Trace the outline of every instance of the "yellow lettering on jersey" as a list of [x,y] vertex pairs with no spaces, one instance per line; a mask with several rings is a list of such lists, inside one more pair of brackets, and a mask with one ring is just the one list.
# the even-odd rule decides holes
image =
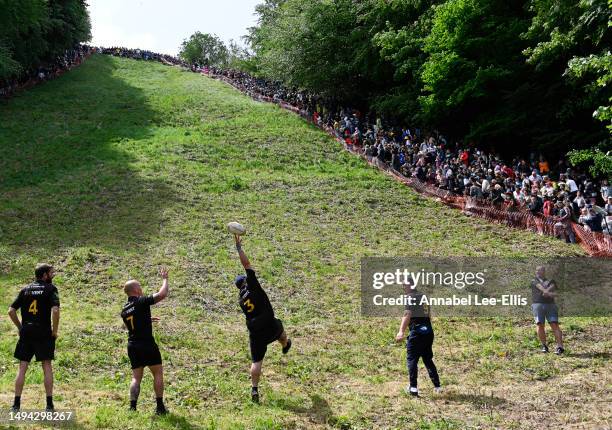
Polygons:
[[250,300],[251,299],[247,299],[244,303],[247,308],[247,312],[249,313],[253,311],[255,307]]
[[33,300],[29,307],[28,311],[33,314],[36,315],[37,315],[38,311],[37,306],[37,299]]
[[135,329],[134,324],[134,317],[135,316],[131,315],[127,317],[126,316],[126,321],[129,321],[131,325],[132,330],[134,330]]

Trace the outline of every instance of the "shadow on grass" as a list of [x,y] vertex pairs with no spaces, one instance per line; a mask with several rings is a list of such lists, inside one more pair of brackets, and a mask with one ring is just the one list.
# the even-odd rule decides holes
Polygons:
[[601,358],[606,359],[610,359],[612,356],[612,354],[611,354],[607,352],[586,352],[582,353],[573,353],[565,354],[565,356],[574,358],[589,359],[599,359]]
[[174,429],[183,430],[199,430],[203,429],[203,427],[192,424],[188,421],[184,417],[176,415],[172,413],[170,413],[164,416],[154,417],[152,421],[159,421],[169,425]]
[[276,402],[276,405],[282,409],[301,415],[307,416],[313,423],[320,424],[329,424],[334,425],[338,420],[334,415],[329,404],[325,399],[318,395],[312,395],[311,398],[312,406],[309,408],[304,407],[302,402],[292,401],[291,399],[285,398]]
[[[0,146],[2,153],[0,160],[0,245],[6,245],[18,253],[32,247],[38,252],[52,254],[57,248],[74,245],[117,246],[122,242],[138,243],[159,229],[160,211],[172,197],[171,191],[165,182],[151,175],[145,177],[132,167],[144,140],[151,136],[151,125],[156,124],[156,112],[149,107],[145,93],[127,82],[115,59],[97,54],[73,71],[0,104]],[[132,75],[127,79],[138,79]]]
[[447,393],[439,397],[442,399],[462,403],[469,403],[475,406],[484,407],[492,407],[501,405],[507,402],[505,399],[493,396],[482,395],[478,394],[469,394],[451,393]]

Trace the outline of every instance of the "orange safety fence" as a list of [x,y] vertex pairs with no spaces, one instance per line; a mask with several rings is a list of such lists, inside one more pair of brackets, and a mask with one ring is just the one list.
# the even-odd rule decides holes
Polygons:
[[279,100],[259,94],[241,85],[235,83],[230,79],[222,75],[208,75],[225,82],[256,100],[265,102],[274,103],[301,116],[318,127],[325,131],[342,144],[346,150],[361,157],[369,164],[382,170],[392,177],[424,195],[437,198],[446,205],[460,210],[467,215],[474,216],[511,227],[531,231],[538,234],[556,237],[572,237],[590,256],[605,257],[612,257],[612,236],[602,233],[585,230],[582,226],[573,222],[560,223],[552,217],[548,217],[541,214],[534,214],[525,208],[520,206],[504,207],[485,200],[464,196],[457,195],[414,177],[407,177],[375,158],[367,157],[360,151],[360,147],[347,143],[333,128],[326,125],[319,125],[311,115],[306,111]]

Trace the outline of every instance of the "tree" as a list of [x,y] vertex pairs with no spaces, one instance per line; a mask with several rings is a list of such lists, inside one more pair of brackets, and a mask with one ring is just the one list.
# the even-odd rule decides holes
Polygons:
[[91,26],[86,4],[84,0],[0,0],[0,58],[0,79],[8,79],[16,76],[21,72],[35,69],[40,66],[52,61],[67,50],[73,48],[80,43],[88,41],[91,37]]
[[178,56],[190,64],[197,64],[218,67],[226,67],[229,59],[229,53],[227,48],[223,42],[217,36],[206,33],[196,32],[187,39],[182,42],[181,49]]
[[548,89],[540,104],[545,106],[544,110],[555,111],[556,123],[551,124],[550,130],[555,129],[560,139],[551,136],[548,141],[553,144],[561,143],[563,148],[570,146],[587,149],[573,154],[597,153],[587,148],[595,148],[598,143],[607,138],[605,130],[597,120],[605,121],[610,129],[610,105],[612,94],[612,71],[609,49],[612,43],[610,24],[612,20],[612,5],[603,0],[531,0],[528,7],[533,14],[531,25],[523,37],[531,43],[524,53],[529,64],[534,66],[539,75],[548,77]]
[[509,141],[515,130],[512,114],[504,110],[504,99],[511,95],[525,73],[523,55],[524,43],[519,36],[527,29],[528,19],[520,1],[494,0],[450,0],[436,7],[430,34],[425,39],[424,51],[429,54],[421,73],[424,93],[420,98],[423,115],[429,125],[442,125],[454,135],[482,141],[486,140]]

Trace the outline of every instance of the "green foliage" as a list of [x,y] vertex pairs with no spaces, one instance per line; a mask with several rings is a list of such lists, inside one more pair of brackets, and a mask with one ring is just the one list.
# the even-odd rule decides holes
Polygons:
[[196,64],[213,66],[218,67],[226,67],[229,59],[229,52],[223,41],[219,39],[216,35],[212,35],[207,33],[196,32],[187,39],[182,42],[181,49],[178,55],[189,64]]
[[[77,409],[76,429],[281,429],[384,428],[537,428],[541,415],[525,415],[524,398],[559,398],[568,408],[548,410],[546,423],[561,428],[567,421],[566,409],[577,409],[609,394],[605,384],[592,385],[592,374],[610,375],[610,319],[565,318],[563,324],[584,327],[584,333],[567,332],[568,356],[536,354],[537,342],[530,316],[522,320],[435,319],[435,356],[446,392],[439,398],[433,397],[426,371],[419,374],[422,397],[419,401],[402,394],[407,382],[405,345],[393,342],[398,320],[386,318],[365,318],[360,315],[360,257],[376,255],[497,256],[501,257],[583,255],[579,246],[467,217],[431,199],[424,198],[344,151],[341,145],[300,118],[273,105],[255,102],[220,82],[158,63],[95,55],[77,69],[0,104],[0,184],[0,306],[7,309],[21,285],[29,281],[36,261],[48,261],[56,265],[63,312],[54,367],[58,409]],[[171,416],[153,417],[155,407],[151,375],[145,375],[137,414],[127,411],[131,372],[126,353],[126,334],[118,314],[125,299],[119,286],[129,278],[140,279],[147,294],[159,288],[158,266],[170,267],[170,297],[152,310],[161,319],[154,328],[164,361],[165,395]],[[243,245],[294,344],[292,351],[284,356],[277,345],[269,345],[261,383],[262,405],[250,404],[248,335],[231,280],[242,270],[225,223],[238,219],[249,228]],[[3,408],[9,408],[17,364],[12,358],[18,333],[6,316],[0,319],[0,386]],[[32,362],[22,400],[24,410],[44,407],[41,366]],[[588,413],[580,422],[587,428],[606,427],[606,411]],[[542,385],[522,383],[550,369],[551,377]]]
[[282,2],[270,1],[257,8],[260,15],[260,26],[251,29],[248,39],[256,55],[259,73],[270,78],[282,81],[289,85],[307,89],[320,94],[342,100],[360,101],[384,80],[380,76],[380,59],[371,42],[372,35],[369,26],[363,24],[364,6],[351,0],[318,0],[312,1],[288,0]]
[[605,62],[606,48],[611,45],[609,28],[610,10],[605,0],[368,0],[358,2],[347,0],[267,0],[257,6],[258,24],[250,30],[247,39],[254,54],[248,61],[249,70],[261,76],[281,81],[288,85],[322,94],[345,105],[370,108],[377,114],[411,124],[439,129],[455,138],[475,141],[507,153],[545,151],[551,156],[562,156],[570,147],[587,148],[606,137],[606,131],[593,117],[609,121],[610,85],[597,85],[601,78],[594,69],[602,69],[591,60],[588,72],[577,72],[572,68],[594,56]]
[[607,178],[608,180],[612,179],[612,145],[606,143],[595,146],[597,147],[581,150],[573,150],[568,153],[569,161],[575,166],[580,165],[587,166],[590,173],[595,177]]
[[7,79],[16,75],[19,71],[33,69],[49,61],[79,43],[87,41],[91,38],[89,17],[85,1],[81,0],[0,0],[0,80]]

